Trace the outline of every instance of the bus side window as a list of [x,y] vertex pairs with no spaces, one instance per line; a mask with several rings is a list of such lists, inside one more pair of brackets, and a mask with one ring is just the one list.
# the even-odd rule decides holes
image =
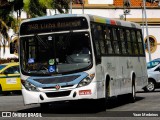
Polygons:
[[126,49],[127,47],[124,36],[124,32],[123,29],[119,29],[120,41],[122,42],[120,42],[122,49],[122,54],[126,55],[127,53]]
[[118,41],[117,30],[116,28],[112,28],[113,39],[112,43],[113,41],[113,43],[115,54],[120,54],[120,50]]
[[103,26],[99,25],[97,26],[98,32],[98,39],[96,40],[98,40],[100,44],[100,48],[101,54],[105,54],[105,48],[104,37],[103,30]]
[[111,30],[107,27],[105,27],[104,31],[105,41],[106,53],[109,54],[113,54],[113,50],[111,42]]
[[137,37],[139,50],[139,54],[142,55],[144,54],[144,50],[142,49],[144,49],[143,46],[142,33],[141,35],[140,31],[137,31]]
[[98,34],[97,25],[93,24],[91,24],[92,37],[93,41],[95,54],[96,56],[95,55],[96,59],[96,63],[100,63],[101,61],[101,56],[100,49],[100,45],[98,40],[99,36],[98,38],[99,35]]
[[132,56],[132,45],[130,35],[130,31],[128,30],[126,30],[127,43],[127,47],[128,45],[127,50],[130,56],[131,54]]
[[133,45],[133,52],[136,56],[138,53],[138,46],[136,37],[135,30],[134,32],[132,29],[131,34]]

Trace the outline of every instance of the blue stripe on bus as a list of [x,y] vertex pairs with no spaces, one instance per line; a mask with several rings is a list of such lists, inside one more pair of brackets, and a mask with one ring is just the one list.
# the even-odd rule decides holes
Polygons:
[[[30,77],[26,80],[35,86],[38,87],[42,88],[43,87],[53,87],[57,85],[57,84],[47,84],[43,84],[34,80],[35,79],[40,79],[40,77]],[[88,74],[84,72],[82,72],[80,73],[73,74],[67,75],[63,75],[66,76],[71,76],[80,75],[80,77],[79,77],[74,80],[70,82],[67,82],[68,85],[73,85],[77,84],[82,80],[88,76]],[[52,76],[50,77],[41,77],[41,79],[44,79],[47,78],[45,79],[50,78],[55,78],[55,76],[54,77]],[[62,86],[66,85],[66,81],[65,83],[57,83],[59,84],[58,85]],[[56,76],[56,77],[60,77],[61,76]]]
[[108,19],[106,19],[106,24],[110,24],[110,20]]

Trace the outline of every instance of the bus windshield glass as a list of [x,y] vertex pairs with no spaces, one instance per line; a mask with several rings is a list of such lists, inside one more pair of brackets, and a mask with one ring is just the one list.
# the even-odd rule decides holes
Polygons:
[[22,72],[29,74],[43,75],[47,75],[51,74],[72,72],[88,69],[92,64],[91,49],[89,33],[87,32],[68,32],[70,33],[52,34],[37,35],[26,37],[21,37],[20,40],[21,44],[20,48],[21,53],[20,54],[21,60],[21,64]]

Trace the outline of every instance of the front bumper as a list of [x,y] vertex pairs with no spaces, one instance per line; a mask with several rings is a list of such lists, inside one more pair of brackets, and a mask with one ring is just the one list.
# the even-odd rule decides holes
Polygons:
[[[64,89],[56,91],[46,90],[42,92],[35,92],[26,90],[23,86],[22,91],[22,92],[24,100],[24,104],[27,105],[27,104],[42,103],[50,102],[63,101],[77,100],[84,99],[97,99],[97,87],[95,82],[93,82],[88,85],[83,87],[78,88],[66,89],[64,91]],[[57,96],[58,94],[58,97],[54,97],[55,93],[56,93]],[[58,93],[59,93],[62,95],[59,97]],[[81,94],[80,92],[81,90]],[[53,92],[53,96],[52,94]]]

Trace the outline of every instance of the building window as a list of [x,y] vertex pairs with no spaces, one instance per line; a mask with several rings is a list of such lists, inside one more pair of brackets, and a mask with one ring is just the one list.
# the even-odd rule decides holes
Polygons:
[[[150,52],[153,53],[156,51],[157,47],[157,41],[155,37],[151,35],[149,36],[148,37],[149,37],[150,47]],[[147,38],[146,36],[145,41],[145,49],[147,53],[148,51],[148,47]]]

